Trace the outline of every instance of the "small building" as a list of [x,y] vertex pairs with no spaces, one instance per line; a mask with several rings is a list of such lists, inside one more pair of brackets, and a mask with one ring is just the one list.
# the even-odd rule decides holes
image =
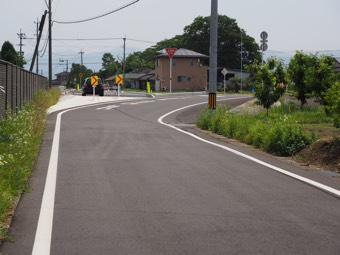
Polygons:
[[[155,71],[150,68],[141,68],[125,74],[124,77],[124,86],[127,88],[132,88],[144,90],[146,89],[146,82],[150,82],[151,85],[151,89],[154,90],[155,84]],[[111,76],[113,77],[110,77],[105,80],[110,86],[115,86],[116,76]]]
[[57,77],[53,82],[53,84],[60,85],[64,85],[64,86],[68,83],[70,76],[70,74],[71,73],[63,71],[65,72],[62,72],[54,75]]
[[[206,63],[209,57],[206,55],[192,51],[187,49],[181,48],[176,51],[172,59],[172,68],[171,91],[197,91],[206,90],[207,86],[207,73],[208,67]],[[170,91],[170,59],[167,53],[163,51],[163,53],[155,57],[155,91]]]

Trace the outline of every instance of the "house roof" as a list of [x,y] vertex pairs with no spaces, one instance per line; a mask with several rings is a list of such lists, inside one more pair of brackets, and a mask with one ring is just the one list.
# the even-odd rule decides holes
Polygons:
[[[178,48],[173,57],[176,58],[209,58],[209,56],[186,49],[182,48],[179,49]],[[155,57],[157,58],[162,57],[168,57],[168,54],[165,52],[162,53]]]
[[[151,74],[149,73],[153,73],[154,75],[154,70],[153,70],[149,68],[141,68],[143,69],[138,69],[133,71],[129,73],[126,73],[124,78],[126,79],[124,80],[138,80],[145,76]],[[107,77],[106,81],[115,81],[116,77],[117,76],[112,76],[108,78]]]
[[70,75],[70,73],[65,71],[63,71],[63,72],[55,74],[55,76],[57,76],[60,75],[58,76],[65,75]]
[[340,57],[334,57],[334,58],[340,65]]

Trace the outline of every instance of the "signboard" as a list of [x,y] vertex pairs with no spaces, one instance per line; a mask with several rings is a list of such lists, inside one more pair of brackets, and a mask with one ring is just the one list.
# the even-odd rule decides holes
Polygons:
[[225,68],[220,72],[225,76],[228,72],[226,68]]
[[121,85],[123,81],[122,76],[123,75],[118,75],[117,73],[116,78],[116,84]]
[[83,73],[79,73],[79,77],[82,78],[83,77]]
[[98,76],[91,76],[91,86],[93,86],[93,87],[98,85]]
[[266,51],[268,48],[268,43],[267,45],[268,39],[267,41],[268,35],[269,34],[265,31],[264,31],[262,32],[261,32],[260,36],[262,40],[261,39],[261,43],[260,47],[262,51]]
[[177,48],[166,48],[166,51],[170,59],[173,58],[174,55],[177,50]]

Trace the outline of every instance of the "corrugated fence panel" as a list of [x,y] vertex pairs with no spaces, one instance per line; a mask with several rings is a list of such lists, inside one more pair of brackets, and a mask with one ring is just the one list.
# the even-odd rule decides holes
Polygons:
[[6,65],[2,65],[0,62],[0,120],[4,118],[5,117],[6,105],[6,69]]
[[35,94],[40,90],[48,88],[47,83],[47,78],[43,76],[27,71],[19,67],[7,62],[0,60],[0,120],[5,119],[6,117],[6,111],[11,110],[12,113],[18,113],[22,107],[23,107],[33,99]]

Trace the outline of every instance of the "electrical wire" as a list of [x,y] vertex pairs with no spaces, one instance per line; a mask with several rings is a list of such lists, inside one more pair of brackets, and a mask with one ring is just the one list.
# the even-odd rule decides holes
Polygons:
[[93,40],[91,41],[110,40],[121,40],[125,38],[72,38],[74,39],[70,38],[68,39],[62,38],[55,38],[51,40],[58,41],[89,41]]
[[123,6],[111,11],[94,17],[82,20],[74,21],[52,21],[59,24],[71,24],[80,23],[97,19],[108,15],[119,11],[128,7],[138,2],[140,0],[135,0]]
[[[45,55],[47,48],[48,42],[47,44],[48,40],[47,41],[46,39],[45,44],[42,49],[41,51],[39,50],[40,51],[38,52],[43,52],[41,55],[39,54],[40,57],[43,57]],[[49,32],[48,33],[49,35]]]

